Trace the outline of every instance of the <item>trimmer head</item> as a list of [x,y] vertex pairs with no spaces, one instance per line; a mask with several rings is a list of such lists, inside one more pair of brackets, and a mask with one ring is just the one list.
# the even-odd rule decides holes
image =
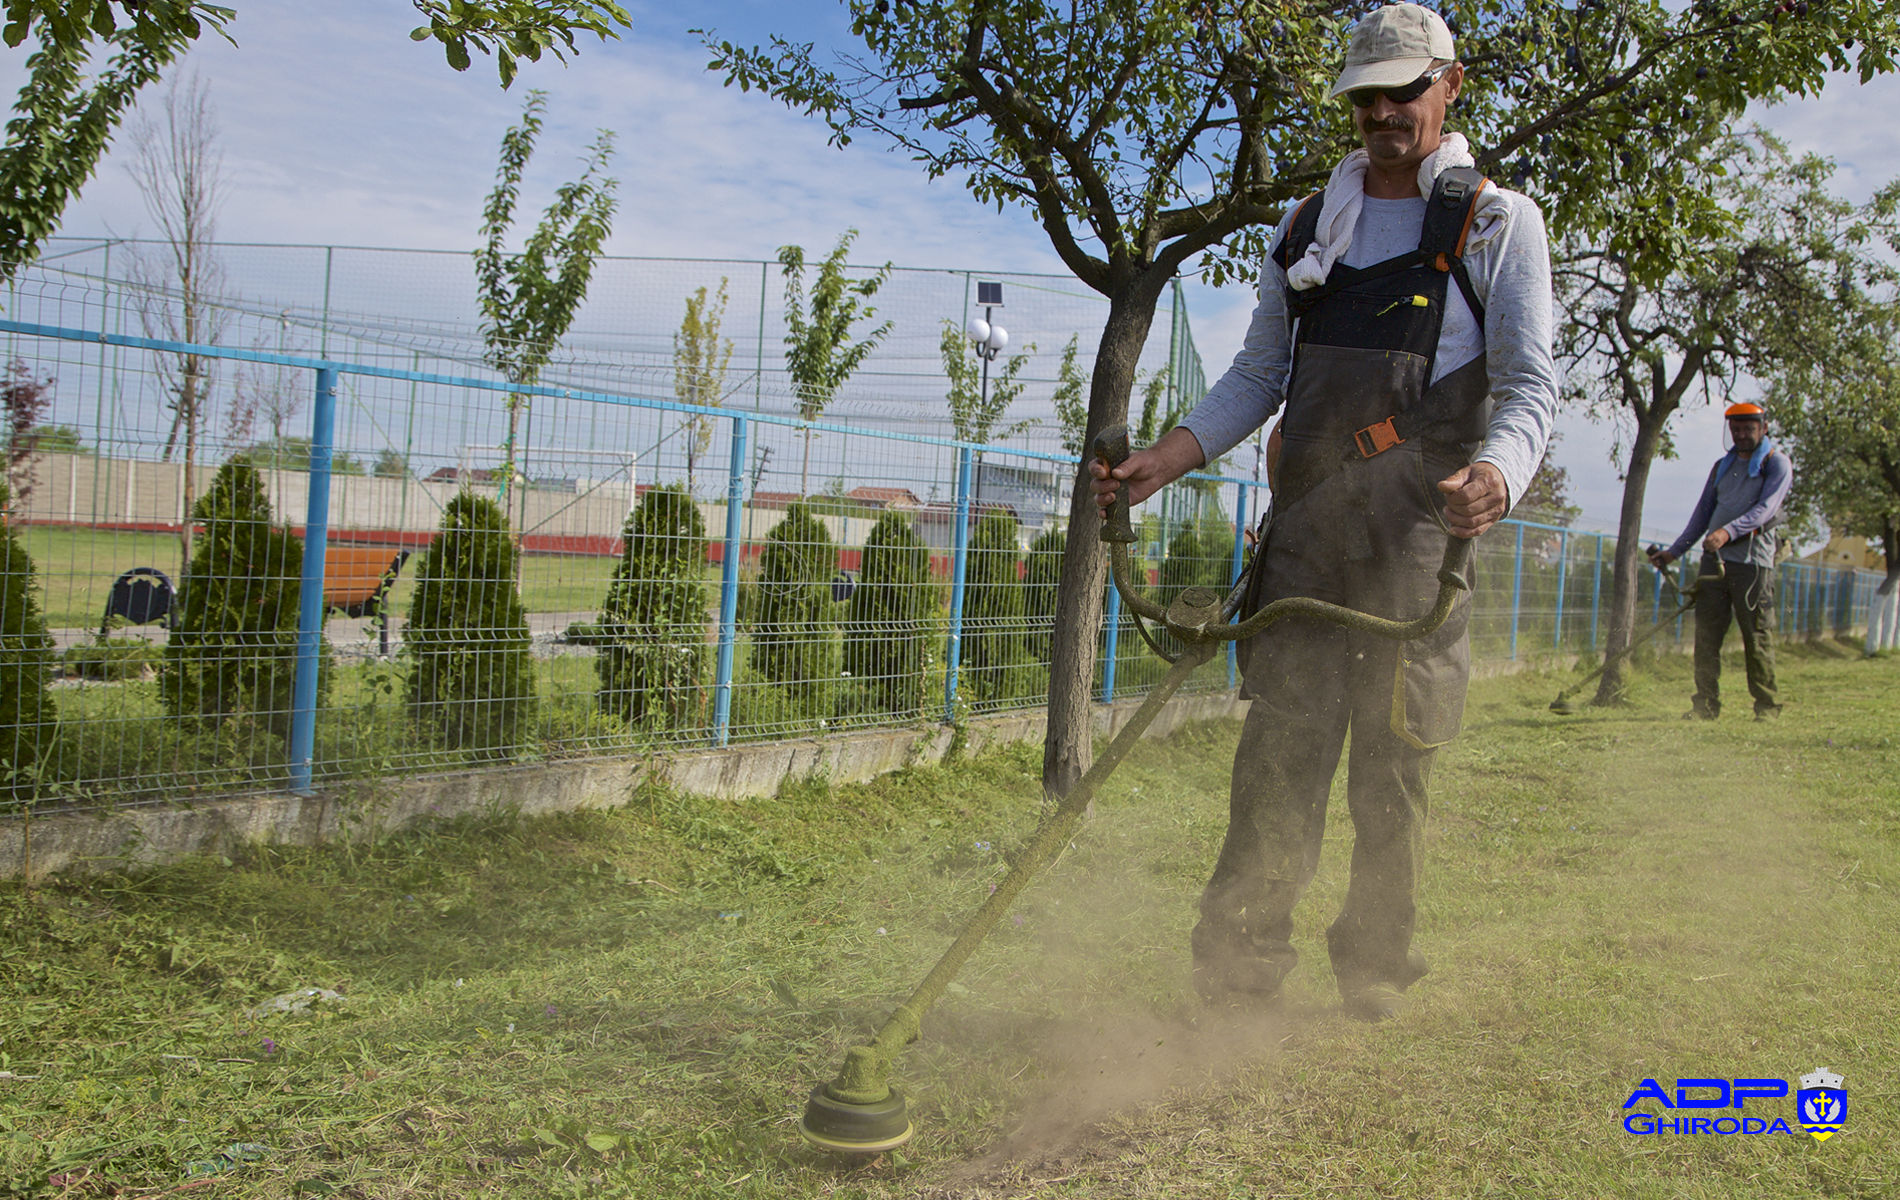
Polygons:
[[1565,715],[1572,715],[1578,710],[1567,694],[1560,694],[1549,706],[1550,711]]
[[910,1140],[914,1131],[902,1092],[893,1086],[885,1099],[865,1104],[839,1101],[828,1094],[826,1084],[819,1084],[813,1090],[798,1125],[800,1134],[815,1146],[836,1153],[872,1154],[895,1148]]

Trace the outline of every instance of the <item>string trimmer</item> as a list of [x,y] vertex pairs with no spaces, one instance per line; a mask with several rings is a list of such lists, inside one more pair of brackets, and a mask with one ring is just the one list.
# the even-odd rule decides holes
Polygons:
[[[1288,616],[1325,621],[1396,640],[1418,639],[1438,629],[1449,615],[1459,592],[1468,590],[1466,571],[1472,542],[1450,536],[1438,574],[1439,592],[1430,612],[1412,621],[1391,620],[1307,597],[1282,597],[1237,623],[1230,620],[1240,604],[1240,585],[1226,596],[1208,588],[1188,587],[1165,609],[1142,598],[1132,584],[1130,548],[1136,541],[1124,488],[1106,514],[1100,537],[1109,548],[1113,581],[1127,608],[1139,618],[1161,623],[1183,646],[1167,674],[1015,857],[1013,865],[930,972],[866,1044],[848,1049],[837,1077],[814,1088],[797,1127],[807,1140],[828,1151],[871,1154],[900,1146],[914,1131],[902,1090],[887,1083],[898,1052],[919,1036],[922,1020],[962,966],[1031,880],[1068,843],[1101,784],[1111,775],[1181,684],[1222,645],[1253,636]],[[1127,429],[1117,426],[1097,436],[1093,454],[1112,467],[1129,456]]]
[[[1679,589],[1666,570],[1657,568],[1663,584],[1677,594],[1679,606],[1658,620],[1646,631],[1615,654],[1608,656],[1603,663],[1583,678],[1562,691],[1549,706],[1550,711],[1572,716],[1578,709],[1570,700],[1571,695],[1598,678],[1613,664],[1627,657],[1663,629],[1694,608],[1698,591],[1706,581],[1724,578],[1725,570],[1718,555],[1704,555],[1704,563],[1714,561],[1714,572],[1701,571],[1688,587]],[[1646,550],[1651,559],[1660,551],[1660,547],[1653,545]]]

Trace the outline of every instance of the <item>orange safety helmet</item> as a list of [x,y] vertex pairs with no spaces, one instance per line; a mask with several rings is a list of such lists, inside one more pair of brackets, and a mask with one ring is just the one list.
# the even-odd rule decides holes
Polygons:
[[1752,402],[1738,402],[1727,407],[1724,414],[1725,418],[1730,420],[1743,419],[1752,419],[1765,422],[1765,410],[1760,404]]

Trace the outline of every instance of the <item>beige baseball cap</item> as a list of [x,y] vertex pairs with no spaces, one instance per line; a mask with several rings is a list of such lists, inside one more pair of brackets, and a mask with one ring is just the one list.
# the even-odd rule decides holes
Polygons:
[[1343,71],[1327,96],[1331,99],[1351,90],[1372,87],[1397,87],[1414,81],[1435,63],[1455,61],[1456,53],[1452,35],[1444,20],[1434,11],[1413,3],[1394,3],[1370,13],[1355,25],[1350,39]]

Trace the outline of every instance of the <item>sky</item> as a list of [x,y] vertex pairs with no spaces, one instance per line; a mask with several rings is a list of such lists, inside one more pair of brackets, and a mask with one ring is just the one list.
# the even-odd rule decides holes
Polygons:
[[[608,254],[766,260],[782,245],[829,246],[846,226],[861,230],[852,259],[917,267],[1065,273],[1042,232],[1025,211],[978,204],[955,180],[928,181],[917,164],[863,140],[842,151],[828,145],[825,127],[761,96],[729,89],[711,72],[694,26],[750,46],[777,32],[793,40],[841,46],[847,37],[842,5],[825,0],[704,0],[688,6],[630,3],[634,27],[615,43],[584,41],[570,61],[526,64],[512,90],[504,92],[488,59],[459,74],[445,64],[439,45],[407,38],[420,17],[401,0],[330,0],[310,6],[236,0],[235,47],[207,36],[186,63],[207,81],[218,117],[228,190],[218,229],[222,240],[467,250],[476,246],[480,204],[492,185],[496,144],[531,86],[549,93],[547,125],[537,149],[535,176],[566,178],[599,127],[617,132],[621,204]],[[1900,123],[1877,116],[1900,111],[1900,81],[1890,77],[1864,87],[1839,77],[1818,98],[1751,113],[1801,151],[1816,151],[1837,160],[1836,190],[1860,201],[1900,169]],[[1716,408],[1679,414],[1674,427],[1684,457],[1657,465],[1647,503],[1646,534],[1671,536],[1686,517],[1722,441]],[[1564,413],[1554,459],[1568,469],[1583,528],[1615,529],[1621,485],[1610,458],[1614,429],[1577,413]],[[76,236],[140,236],[155,230],[127,171],[125,137],[66,215],[61,233]],[[1189,285],[1187,302],[1211,383],[1239,348],[1253,302],[1251,287]],[[0,49],[0,84],[17,91],[26,51]],[[536,211],[546,197],[524,191],[524,211]]]

